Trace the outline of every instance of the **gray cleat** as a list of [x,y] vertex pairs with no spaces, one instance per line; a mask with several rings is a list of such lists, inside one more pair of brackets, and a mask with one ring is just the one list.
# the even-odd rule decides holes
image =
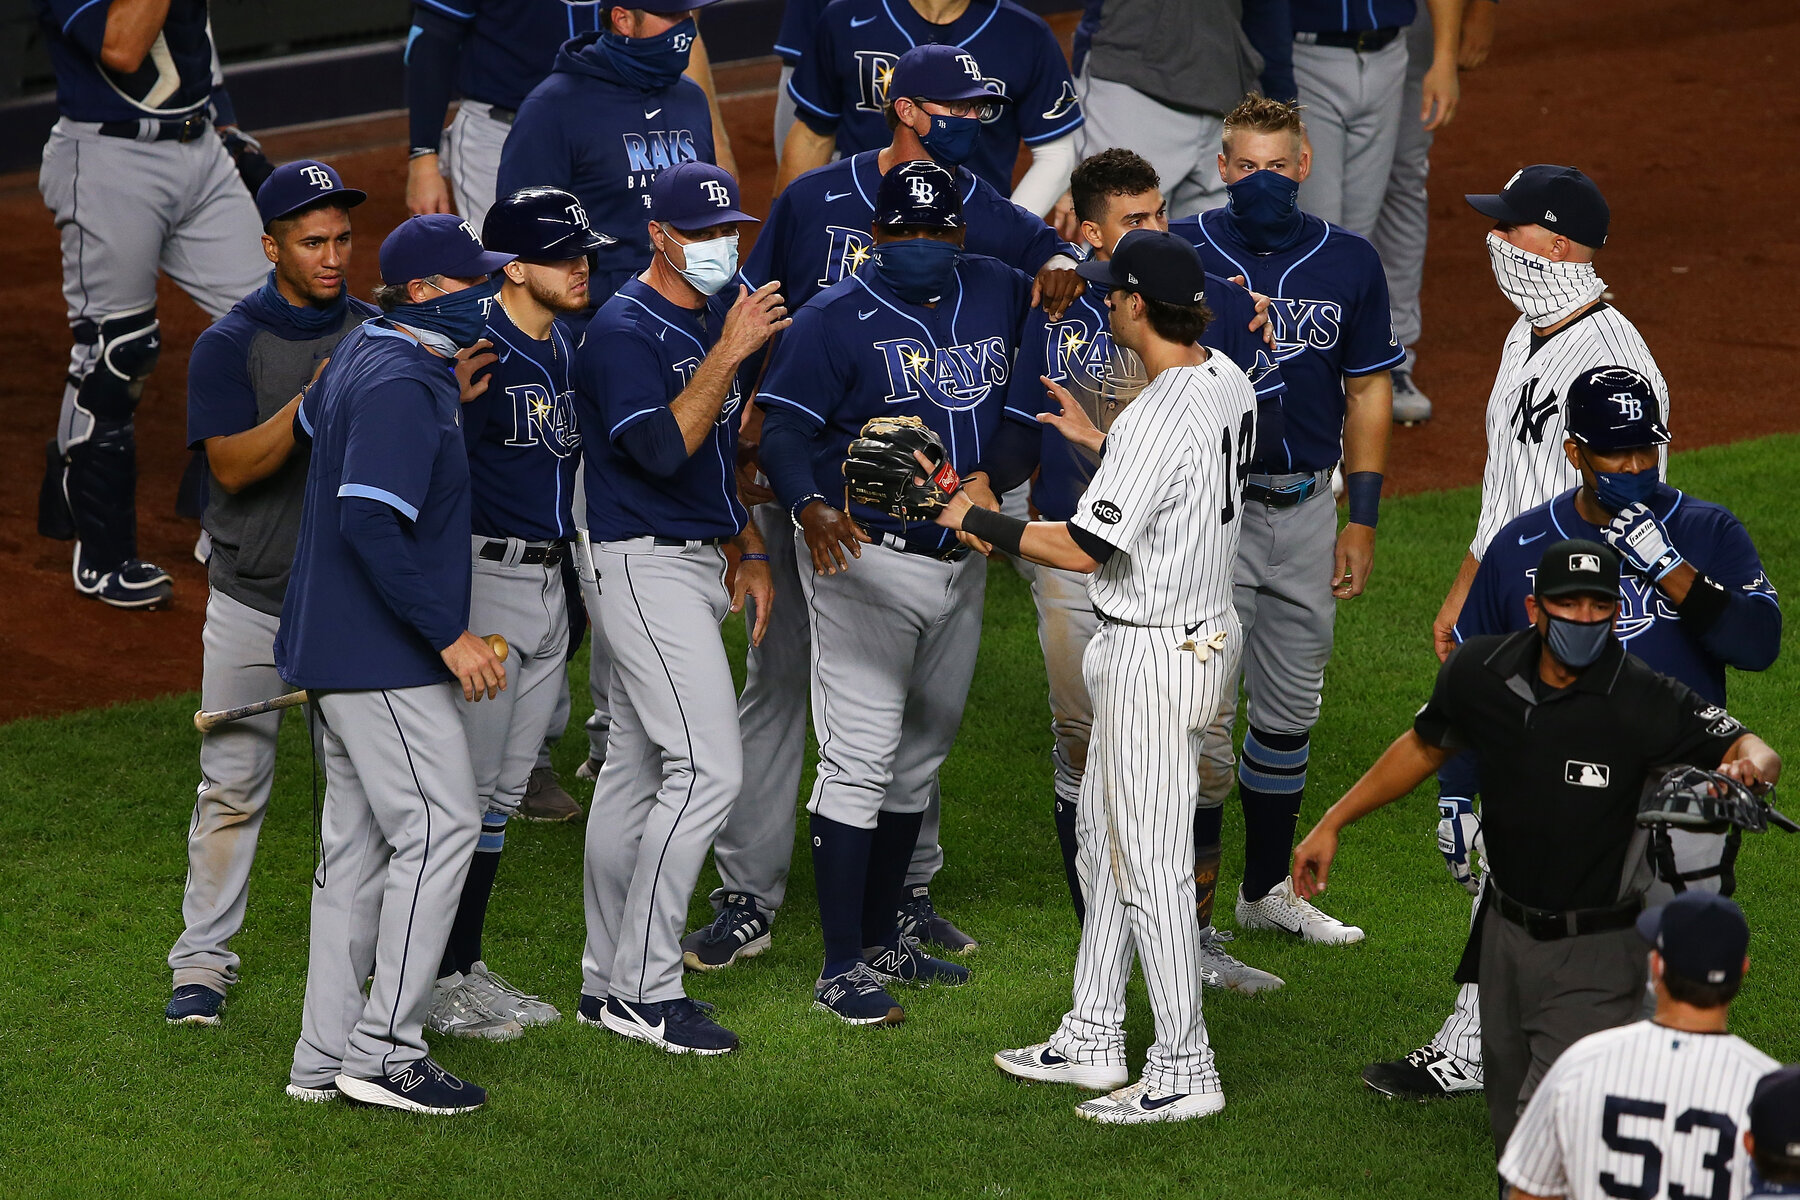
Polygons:
[[509,1041],[522,1036],[523,1028],[519,1022],[494,1010],[484,990],[467,976],[455,975],[437,981],[425,1023],[427,1029],[439,1034],[495,1041]]
[[1274,974],[1249,966],[1238,960],[1223,948],[1223,944],[1235,938],[1232,933],[1208,927],[1202,930],[1199,944],[1202,981],[1206,986],[1228,989],[1247,995],[1276,990],[1284,986],[1284,981]]

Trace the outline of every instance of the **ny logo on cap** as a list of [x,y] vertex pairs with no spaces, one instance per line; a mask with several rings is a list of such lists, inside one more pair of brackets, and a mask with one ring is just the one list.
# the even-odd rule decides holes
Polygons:
[[980,68],[975,58],[971,55],[965,53],[957,55],[957,62],[971,79],[981,82],[982,78]]
[[1631,421],[1637,421],[1643,418],[1643,406],[1640,398],[1630,393],[1613,393],[1609,398],[1619,407],[1621,419]]
[[1519,179],[1523,172],[1523,167],[1512,175],[1504,186],[1502,190],[1509,190]]
[[715,180],[707,180],[702,182],[702,188],[708,199],[718,207],[727,208],[731,205],[729,191],[723,183]]
[[572,222],[582,229],[590,229],[590,223],[584,208],[577,202],[567,206],[566,210]]
[[324,168],[319,166],[305,166],[301,171],[308,184],[320,190],[332,190],[335,186],[328,171]]
[[459,223],[460,230],[467,234],[471,241],[475,242],[479,247],[480,241],[479,236],[474,228],[466,219]]
[[1597,555],[1582,553],[1570,555],[1569,562],[1569,570],[1573,572],[1600,573],[1601,569],[1600,560]]
[[908,186],[913,200],[922,205],[935,205],[937,199],[936,190],[928,179],[916,175],[908,178]]

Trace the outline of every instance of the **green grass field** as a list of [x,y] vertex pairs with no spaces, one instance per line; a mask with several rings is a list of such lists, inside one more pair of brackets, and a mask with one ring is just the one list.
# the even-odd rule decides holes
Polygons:
[[[304,726],[290,720],[239,949],[245,966],[219,1029],[169,1028],[161,1016],[184,876],[184,836],[197,776],[193,694],[0,727],[0,841],[0,1180],[9,1196],[627,1196],[910,1195],[1491,1196],[1492,1162],[1480,1100],[1418,1106],[1381,1101],[1358,1082],[1361,1065],[1419,1045],[1446,1013],[1469,905],[1434,853],[1435,808],[1425,793],[1391,807],[1347,834],[1326,906],[1370,931],[1361,946],[1307,949],[1266,934],[1240,938],[1240,957],[1285,976],[1287,988],[1256,999],[1208,991],[1205,1010],[1230,1104],[1217,1118],[1165,1127],[1100,1128],[1073,1117],[1074,1093],[1013,1083],[990,1064],[993,1050],[1043,1039],[1066,1007],[1076,938],[1051,825],[1048,714],[1029,592],[1010,569],[990,572],[986,632],[964,732],[944,769],[946,868],[933,891],[941,907],[983,941],[969,988],[904,993],[908,1022],[895,1031],[851,1030],[809,1007],[820,946],[804,847],[771,953],[691,985],[743,1039],[742,1053],[719,1060],[678,1059],[574,1023],[581,941],[580,828],[514,823],[488,927],[487,957],[497,970],[564,1007],[565,1021],[503,1047],[439,1041],[438,1058],[492,1090],[487,1109],[454,1122],[291,1102],[281,1094],[300,1021],[312,850]],[[1428,625],[1474,524],[1475,494],[1467,490],[1390,502],[1385,510],[1371,594],[1343,607],[1314,754],[1303,828],[1403,729],[1433,679]],[[1800,887],[1800,838],[1747,838],[1738,893],[1752,917],[1754,965],[1733,1028],[1781,1060],[1799,1059],[1800,908],[1778,899]],[[1676,455],[1674,482],[1732,507],[1747,523],[1777,584],[1800,581],[1800,528],[1790,514],[1800,483],[1800,436]],[[1732,679],[1733,712],[1791,756],[1800,752],[1792,636],[1776,670]],[[1151,1021],[1141,986],[1133,985],[1130,1049],[1141,1060]],[[1222,899],[1235,891],[1239,816],[1231,803]],[[558,762],[569,779],[585,748],[566,738]]]

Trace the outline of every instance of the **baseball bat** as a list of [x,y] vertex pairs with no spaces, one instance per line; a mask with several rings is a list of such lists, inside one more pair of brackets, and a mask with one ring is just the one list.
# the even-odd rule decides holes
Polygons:
[[[196,729],[203,733],[223,724],[307,703],[310,694],[305,690],[299,690],[266,700],[225,710],[199,710],[194,714],[193,721]],[[483,637],[498,660],[505,662],[510,648],[501,634],[490,634]]]

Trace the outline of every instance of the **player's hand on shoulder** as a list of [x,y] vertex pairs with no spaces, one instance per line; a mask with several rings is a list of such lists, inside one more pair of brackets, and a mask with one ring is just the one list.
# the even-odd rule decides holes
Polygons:
[[498,360],[498,355],[492,349],[492,342],[484,338],[458,351],[455,357],[456,365],[454,369],[459,388],[459,401],[465,404],[483,395],[487,390],[491,381],[491,371],[485,370]]
[[784,298],[779,291],[780,281],[771,281],[752,292],[742,284],[738,285],[738,297],[727,315],[716,348],[737,361],[742,361],[764,345],[773,335],[792,324]]
[[1038,413],[1037,420],[1054,428],[1068,441],[1098,454],[1106,436],[1096,427],[1086,411],[1067,389],[1046,376],[1040,376],[1040,380],[1045,386],[1048,397],[1058,403],[1060,411],[1055,413]]
[[1254,303],[1254,314],[1246,329],[1252,332],[1260,332],[1264,342],[1271,349],[1275,347],[1274,327],[1268,316],[1268,310],[1271,304],[1271,297],[1250,289],[1246,278],[1241,275],[1229,276],[1229,281],[1245,288],[1250,294]]
[[1071,303],[1082,295],[1087,285],[1074,269],[1046,266],[1040,269],[1033,282],[1031,305],[1043,308],[1047,318],[1053,322],[1061,319]]
[[465,701],[477,702],[483,698],[493,698],[508,687],[503,663],[486,640],[466,630],[456,640],[440,652],[443,660],[462,686]]
[[412,158],[409,162],[405,198],[409,215],[420,215],[436,213],[451,213],[453,209],[448,183],[440,168],[438,154],[428,154]]
[[811,555],[813,568],[818,575],[832,575],[849,568],[850,559],[860,557],[860,544],[873,541],[847,513],[821,500],[814,500],[800,511],[799,523]]
[[1339,534],[1334,553],[1333,596],[1340,600],[1353,598],[1363,593],[1372,567],[1375,536],[1375,528],[1349,522]]

